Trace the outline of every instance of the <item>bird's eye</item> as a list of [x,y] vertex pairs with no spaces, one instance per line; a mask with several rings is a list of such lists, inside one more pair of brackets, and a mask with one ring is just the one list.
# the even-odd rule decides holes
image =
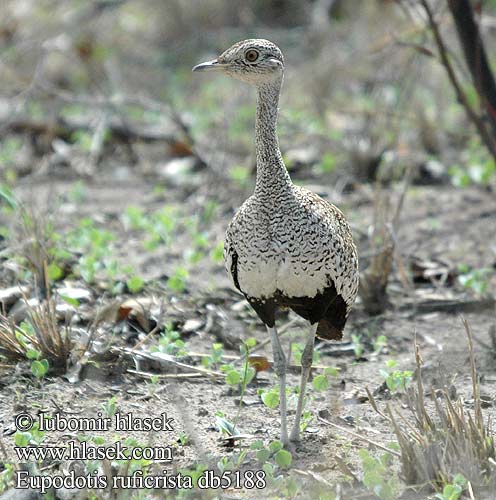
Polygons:
[[258,51],[257,51],[253,49],[249,49],[245,54],[245,58],[248,62],[252,63],[256,61],[258,59],[259,55]]

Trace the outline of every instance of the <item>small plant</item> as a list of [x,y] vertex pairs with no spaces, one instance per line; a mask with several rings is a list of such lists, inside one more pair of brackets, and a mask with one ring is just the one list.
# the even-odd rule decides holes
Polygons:
[[396,369],[397,364],[397,360],[389,360],[385,362],[386,368],[382,368],[379,370],[386,383],[387,388],[392,394],[401,391],[406,391],[407,388],[411,381],[413,376],[413,372],[408,370],[401,371]]
[[113,418],[117,412],[118,407],[117,406],[117,398],[118,397],[114,396],[107,401],[101,404],[101,407],[104,414],[107,417]]
[[14,485],[14,481],[15,473],[16,469],[14,464],[6,462],[7,463],[3,463],[4,470],[0,472],[0,493],[6,492],[5,491]]
[[248,450],[244,450],[238,454],[231,457],[227,457],[225,456],[220,459],[217,465],[221,473],[230,470],[238,470],[241,468],[244,461],[248,453]]
[[249,364],[249,350],[256,345],[256,340],[250,337],[240,348],[242,356],[244,357],[244,362],[242,367],[238,369],[232,364],[226,364],[221,366],[221,371],[226,372],[226,383],[232,386],[241,385],[242,396],[246,387],[254,378],[256,374],[256,370]]
[[89,284],[93,284],[99,275],[103,275],[111,281],[111,288],[113,287],[120,271],[119,266],[113,255],[113,244],[116,239],[115,234],[107,230],[98,228],[94,223],[92,219],[87,218],[83,218],[79,223],[78,227],[70,231],[65,237],[67,246],[74,251],[80,252],[80,256],[74,271],[78,274]]
[[33,373],[37,378],[41,378],[47,373],[49,368],[55,371],[65,372],[72,347],[71,331],[69,327],[60,327],[57,318],[54,301],[50,299],[37,306],[28,308],[29,319],[16,326],[11,319],[0,314],[0,350],[1,356],[9,360],[17,361],[26,359],[31,360]]
[[459,283],[465,288],[472,290],[478,295],[482,295],[487,292],[489,285],[489,280],[491,275],[494,271],[492,269],[488,268],[470,269],[470,267],[464,264],[458,266],[459,275],[458,278]]
[[188,276],[189,278],[189,273],[187,269],[183,267],[177,267],[173,275],[168,278],[167,282],[167,286],[173,291],[178,293],[182,293],[186,290],[187,282]]
[[485,186],[489,185],[496,176],[496,162],[481,145],[480,140],[474,139],[469,144],[467,151],[467,155],[466,166],[462,166],[458,164],[451,166],[448,171],[451,181],[455,186],[463,188],[473,184]]
[[231,422],[225,417],[224,413],[220,411],[216,413],[216,423],[219,430],[222,434],[228,437],[233,437],[239,435],[240,433],[235,423]]
[[312,412],[308,410],[304,410],[302,413],[300,424],[300,430],[302,434],[303,434],[314,419],[314,416]]
[[215,368],[221,361],[224,353],[223,344],[219,343],[213,343],[211,347],[211,355],[202,358],[202,363],[204,367],[211,368]]
[[440,500],[458,500],[463,492],[467,486],[467,481],[465,477],[460,474],[456,474],[453,478],[452,483],[446,484],[441,492],[436,494],[435,497]]
[[384,335],[380,335],[374,340],[373,345],[374,353],[378,354],[387,347],[387,337]]
[[219,210],[219,203],[215,200],[207,200],[203,208],[203,211],[201,215],[201,220],[202,224],[208,226],[216,216]]
[[181,445],[182,446],[186,446],[189,444],[190,438],[185,432],[180,432],[178,437],[178,441]]
[[356,360],[360,360],[365,352],[365,348],[362,342],[362,339],[361,335],[353,334],[351,336],[352,340],[352,344],[354,351],[354,355]]
[[[297,364],[301,364],[301,359],[304,349],[305,345],[299,342],[295,342],[291,344],[291,352],[294,359]],[[313,364],[319,363],[320,359],[320,353],[318,349],[316,348],[313,353]]]
[[172,323],[168,322],[164,326],[164,331],[161,335],[158,346],[152,348],[153,351],[168,354],[170,355],[183,356],[187,354],[187,350],[185,349],[186,343],[182,340],[179,332],[174,329]]
[[210,255],[211,260],[215,263],[218,264],[223,262],[223,257],[224,245],[223,241],[219,241],[216,246],[211,250]]
[[[468,339],[468,347],[473,394],[473,411],[469,409],[462,399],[454,399],[447,388],[443,387],[437,390],[431,390],[429,398],[424,391],[422,376],[422,362],[418,345],[415,346],[416,368],[416,384],[409,388],[407,402],[414,424],[404,425],[407,420],[398,409],[393,411],[389,406],[385,413],[380,411],[371,393],[367,391],[369,399],[373,407],[388,423],[395,433],[401,453],[402,476],[407,484],[416,485],[428,485],[437,493],[443,494],[447,483],[447,478],[453,478],[459,473],[470,482],[475,498],[479,498],[478,491],[485,491],[488,487],[494,490],[495,478],[492,464],[496,457],[496,447],[491,420],[485,421],[482,411],[482,401],[480,395],[480,386],[476,368],[472,334],[467,323],[464,319],[463,323]],[[453,482],[446,490],[447,494],[457,494],[456,484],[463,488],[462,481]],[[433,410],[429,412],[428,401]]]
[[397,474],[393,471],[392,466],[393,457],[391,453],[385,452],[378,458],[373,457],[366,449],[360,449],[358,453],[362,463],[362,467],[364,472],[363,477],[363,484],[381,500],[394,500],[399,497],[400,489],[400,482]]
[[126,285],[126,286],[130,293],[131,293],[135,294],[140,292],[143,288],[145,283],[144,281],[141,277],[137,275],[133,275],[127,280]]
[[155,250],[160,244],[168,245],[177,226],[178,214],[174,206],[167,205],[150,214],[145,213],[142,208],[135,206],[128,206],[125,211],[122,220],[125,229],[142,232],[146,236],[143,241],[143,246],[145,250],[150,251]]
[[33,374],[37,379],[41,379],[42,378],[47,374],[49,367],[49,363],[47,359],[43,359],[39,360],[34,360],[31,364],[31,370]]
[[268,390],[260,389],[257,391],[261,398],[264,405],[271,409],[275,409],[279,407],[280,399],[279,387],[277,385]]
[[[290,467],[292,462],[292,456],[290,452],[286,450],[284,450],[282,442],[277,440],[269,443],[268,447],[265,447],[263,441],[259,440],[251,444],[251,449],[256,451],[257,461],[263,466],[270,461],[273,461],[275,465],[283,469],[286,469]],[[273,470],[271,470],[271,474],[273,475]]]
[[40,446],[46,438],[46,431],[39,431],[39,422],[34,422],[33,425],[29,431],[17,431],[14,435],[14,442],[15,446],[22,447],[26,447],[30,445]]

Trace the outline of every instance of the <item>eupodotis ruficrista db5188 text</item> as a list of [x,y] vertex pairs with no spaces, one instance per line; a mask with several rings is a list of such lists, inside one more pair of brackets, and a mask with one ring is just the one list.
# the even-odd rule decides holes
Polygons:
[[[357,254],[349,225],[341,211],[314,193],[293,184],[283,162],[278,143],[276,128],[279,96],[283,79],[284,61],[281,51],[274,43],[261,39],[251,39],[236,43],[216,59],[194,66],[193,71],[213,71],[225,74],[255,86],[257,90],[257,104],[255,134],[257,173],[254,194],[245,201],[230,223],[226,233],[224,253],[226,267],[234,285],[246,298],[266,326],[271,337],[274,356],[274,368],[280,380],[281,441],[286,445],[300,439],[300,421],[308,378],[312,364],[315,336],[325,339],[340,339],[349,313],[357,294],[359,277]],[[286,359],[275,326],[275,312],[278,307],[288,307],[310,323],[310,329],[301,360],[302,368],[300,389],[294,425],[288,439],[286,405]]]

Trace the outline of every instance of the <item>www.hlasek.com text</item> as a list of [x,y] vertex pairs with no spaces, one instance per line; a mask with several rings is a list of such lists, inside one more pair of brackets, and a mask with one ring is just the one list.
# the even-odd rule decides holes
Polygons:
[[172,447],[168,446],[138,447],[128,447],[117,441],[110,445],[102,446],[95,446],[85,441],[79,442],[72,440],[63,447],[48,446],[32,447],[15,447],[14,449],[19,461],[24,462],[32,460],[41,461],[49,460],[53,461],[70,460],[139,460],[147,460],[169,462],[173,461],[173,452]]

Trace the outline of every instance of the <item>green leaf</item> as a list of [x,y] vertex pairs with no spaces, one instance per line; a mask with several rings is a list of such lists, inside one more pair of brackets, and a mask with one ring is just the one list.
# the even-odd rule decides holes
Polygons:
[[255,338],[251,337],[245,341],[246,346],[251,349],[252,348],[256,346],[257,342],[257,340]]
[[31,370],[33,374],[36,378],[41,378],[47,373],[48,369],[48,361],[45,359],[40,361],[36,360],[32,362],[31,366]]
[[275,466],[271,463],[269,462],[265,462],[262,467],[262,469],[266,474],[269,478],[273,478]]
[[245,379],[243,383],[246,385],[248,385],[254,378],[256,374],[256,370],[252,367],[250,365],[246,371],[246,375]]
[[56,281],[62,279],[64,275],[64,270],[55,263],[50,263],[48,266],[47,270],[48,274],[48,277],[50,281]]
[[41,356],[41,352],[37,350],[32,348],[28,348],[26,351],[26,357],[29,359],[35,360],[39,358]]
[[340,368],[336,367],[326,367],[324,370],[324,374],[328,376],[332,376],[335,377],[339,376],[340,372]]
[[73,306],[74,307],[79,307],[80,303],[78,300],[65,295],[59,294],[59,296],[62,300],[68,304]]
[[280,400],[279,394],[273,391],[269,392],[263,393],[261,397],[264,404],[271,409],[274,409],[278,407]]
[[139,276],[136,275],[131,277],[131,278],[127,280],[126,285],[128,289],[131,293],[137,293],[141,291],[143,289],[144,285],[144,280]]
[[0,184],[0,200],[4,201],[11,209],[16,210],[17,206],[18,205],[13,192],[8,186],[4,184]]
[[234,436],[239,435],[239,432],[235,425],[223,417],[222,417],[218,415],[216,417],[216,422],[217,426],[219,429],[223,434],[227,434],[229,436]]
[[312,383],[314,390],[318,391],[322,391],[327,389],[329,386],[329,381],[326,375],[318,375],[313,379]]
[[236,385],[240,383],[241,381],[241,376],[238,371],[234,370],[232,370],[227,373],[226,378],[226,383],[229,385]]
[[283,448],[283,445],[281,441],[275,440],[276,441],[272,441],[269,445],[269,449],[272,454],[276,453],[277,452]]
[[274,458],[277,465],[283,468],[287,468],[291,465],[292,461],[292,457],[291,453],[286,450],[282,449],[276,453]]
[[14,442],[16,446],[20,447],[24,447],[28,446],[30,442],[32,437],[31,433],[27,432],[19,432],[19,431],[15,433],[14,438]]
[[260,450],[264,448],[263,442],[262,440],[258,440],[254,442],[250,445],[250,448],[253,450]]
[[259,450],[256,455],[258,461],[263,464],[267,462],[268,458],[269,460],[271,453],[270,455],[270,451],[264,448],[260,450]]

